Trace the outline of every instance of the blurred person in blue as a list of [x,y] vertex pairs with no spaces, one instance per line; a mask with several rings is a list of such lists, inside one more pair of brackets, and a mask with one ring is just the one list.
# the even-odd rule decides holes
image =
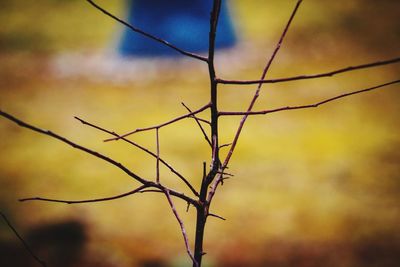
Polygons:
[[[208,51],[208,40],[210,25],[210,13],[212,9],[213,0],[128,0],[128,7],[127,22],[136,27],[155,36],[159,37],[184,50],[195,53],[202,53]],[[179,56],[180,54],[162,44],[158,43],[130,30],[129,28],[125,28],[122,33],[118,49],[120,54],[125,57],[133,56],[138,57],[168,57]],[[222,1],[216,40],[216,48],[228,48],[233,46],[236,42],[236,38],[234,30],[227,5],[227,1]]]

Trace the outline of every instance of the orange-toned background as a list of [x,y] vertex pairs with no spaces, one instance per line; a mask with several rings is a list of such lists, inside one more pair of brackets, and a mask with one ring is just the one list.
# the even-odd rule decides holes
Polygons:
[[[396,266],[400,265],[399,204],[400,180],[399,85],[352,97],[313,110],[291,111],[251,118],[246,126],[230,166],[230,172],[236,175],[218,191],[212,210],[228,220],[210,219],[207,226],[205,266]],[[180,103],[184,102],[194,109],[208,102],[208,84],[206,68],[202,63],[165,61],[121,60],[116,57],[114,49],[121,27],[82,1],[43,0],[27,1],[3,0],[0,7],[0,108],[28,122],[63,135],[70,139],[111,156],[145,177],[155,177],[155,160],[136,149],[120,142],[102,143],[108,136],[80,124],[72,118],[77,116],[120,133],[165,121],[185,112]],[[59,142],[18,127],[8,121],[0,119],[0,208],[33,246],[34,250],[53,266],[102,266],[107,267],[146,266],[190,266],[178,225],[163,195],[142,194],[107,203],[71,205],[38,202],[18,203],[17,198],[36,196],[74,200],[114,195],[128,191],[138,184],[108,164],[66,146]],[[400,39],[398,12],[400,4],[395,1],[316,1],[304,1],[270,74],[270,78],[316,73],[398,56]],[[296,1],[231,1],[231,9],[241,41],[233,50],[220,52],[217,57],[218,74],[225,79],[254,79],[258,77]],[[394,65],[349,73],[331,78],[265,86],[256,109],[312,103],[344,92],[365,88],[399,78],[399,66]],[[161,130],[161,155],[198,186],[200,181],[203,161],[209,161],[209,150],[194,121],[188,120]],[[14,265],[29,266],[31,259],[5,224],[0,222],[0,255],[5,255]],[[220,90],[221,110],[239,110],[246,107],[254,89],[250,86],[222,86]],[[231,141],[240,118],[226,118],[221,124],[222,143]],[[194,209],[185,212],[186,203],[175,202],[193,241]],[[64,230],[71,239],[70,243],[43,237],[46,230],[58,236],[56,225],[64,225]],[[136,135],[131,139],[154,150],[154,133]],[[161,169],[163,182],[183,191],[185,187],[165,169]],[[123,1],[97,1],[117,14],[123,15]]]

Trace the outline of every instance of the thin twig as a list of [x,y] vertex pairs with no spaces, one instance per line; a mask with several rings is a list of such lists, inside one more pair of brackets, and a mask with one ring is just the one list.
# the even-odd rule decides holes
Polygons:
[[209,213],[208,216],[214,217],[220,219],[224,221],[225,221],[227,220],[223,217],[215,214]]
[[[165,166],[173,173],[185,183],[192,192],[194,195],[198,196],[199,194],[185,177],[177,171],[168,163],[163,159],[160,157],[158,157],[159,161]],[[119,137],[119,135],[113,131],[110,131],[104,128],[86,121],[80,118],[75,116],[74,118],[81,122],[82,124],[87,125],[96,129],[114,136]],[[136,147],[152,156],[157,159],[157,155],[146,148],[134,142],[123,137],[120,139]]]
[[293,81],[311,79],[327,77],[331,77],[336,75],[352,71],[370,68],[386,65],[398,63],[400,62],[400,57],[395,57],[397,58],[393,58],[386,60],[373,62],[365,64],[355,66],[351,66],[331,71],[323,73],[308,75],[302,75],[290,77],[262,80],[233,80],[217,79],[217,82],[222,84],[241,85],[249,85],[263,83],[263,84],[268,83],[279,83]]
[[232,145],[232,143],[228,143],[226,144],[220,145],[219,149],[220,147],[220,149],[226,147],[228,147]]
[[99,10],[106,15],[110,17],[120,23],[124,25],[133,31],[153,40],[162,44],[186,56],[197,59],[201,61],[206,62],[208,61],[206,57],[201,56],[184,50],[173,45],[167,41],[158,37],[157,37],[134,26],[123,20],[112,14],[91,0],[85,0],[89,3],[94,7]]
[[218,173],[222,175],[225,175],[230,177],[234,177],[235,175],[230,173],[219,171]]
[[31,201],[39,201],[52,202],[70,204],[80,204],[84,203],[103,202],[110,201],[114,200],[138,193],[139,193],[144,189],[148,187],[147,185],[143,185],[131,191],[125,193],[110,197],[101,198],[84,200],[79,200],[75,201],[69,200],[64,200],[45,198],[39,197],[18,199],[20,202]]
[[188,118],[209,108],[212,105],[209,103],[198,109],[197,110],[187,114],[180,116],[168,121],[161,124],[149,127],[143,128],[139,128],[135,130],[124,134],[114,138],[110,138],[103,141],[107,142],[110,141],[115,141],[136,133],[146,131],[153,130],[157,128],[161,128],[181,120],[187,118]]
[[382,88],[391,85],[395,84],[400,83],[400,80],[396,80],[390,82],[363,89],[343,94],[335,96],[313,104],[304,105],[296,106],[288,106],[275,109],[258,111],[242,112],[220,112],[220,115],[228,116],[243,115],[261,115],[278,112],[282,111],[293,110],[311,108],[315,108],[327,103],[343,98],[353,95],[362,93]]
[[[212,146],[212,144],[207,134],[204,129],[199,120],[201,119],[197,118],[194,114],[192,117],[193,117],[200,129],[205,139],[210,146]],[[192,113],[192,110],[182,102],[182,105],[186,108],[188,112]]]
[[141,190],[140,193],[151,193],[149,192],[154,193],[165,193],[161,190],[159,189],[144,189],[146,190]]
[[195,118],[200,122],[207,123],[205,124],[211,125],[211,121],[210,123],[208,120],[201,118],[198,117],[194,115],[190,117]]
[[189,212],[190,207],[190,203],[189,202],[187,203],[186,212]]
[[5,215],[1,211],[0,214],[3,219],[8,226],[13,232],[15,235],[20,241],[28,252],[41,266],[46,267],[48,267],[47,266],[46,262],[42,260],[35,254],[27,243],[18,232]]
[[[207,123],[205,124],[211,125],[211,122],[207,120],[196,116],[197,115],[193,115],[189,117],[194,118],[200,122]],[[183,101],[182,104],[184,105]]]
[[156,149],[157,153],[156,168],[156,183],[159,184],[160,182],[160,150],[159,133],[159,128],[156,128]]
[[15,123],[20,126],[31,130],[39,133],[45,135],[49,136],[69,145],[74,148],[80,150],[89,154],[95,157],[103,160],[111,164],[120,169],[128,175],[143,184],[147,184],[150,182],[140,177],[136,174],[131,171],[126,167],[120,163],[100,153],[83,146],[77,144],[64,137],[52,132],[48,130],[41,129],[25,122],[7,113],[0,110],[0,116],[1,116]]
[[189,256],[193,262],[196,266],[198,265],[196,261],[192,252],[191,251],[189,243],[188,238],[184,224],[177,211],[173,202],[171,198],[170,193],[168,189],[167,188],[164,192],[167,198],[169,204],[173,213],[177,220],[180,226],[181,230],[183,236],[186,249],[187,252]]

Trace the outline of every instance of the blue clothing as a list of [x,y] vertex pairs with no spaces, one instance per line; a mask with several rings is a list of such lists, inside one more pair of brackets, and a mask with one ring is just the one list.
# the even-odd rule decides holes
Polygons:
[[[208,40],[210,25],[210,13],[212,9],[213,0],[130,0],[128,8],[128,16],[127,21],[132,25],[146,32],[163,39],[180,48],[189,52],[204,52],[208,50]],[[122,56],[179,56],[180,54],[162,44],[158,43],[130,30],[129,28],[124,28],[119,46],[119,51]],[[222,3],[217,32],[216,44],[216,48],[224,48],[233,46],[236,40],[234,31],[225,0]]]

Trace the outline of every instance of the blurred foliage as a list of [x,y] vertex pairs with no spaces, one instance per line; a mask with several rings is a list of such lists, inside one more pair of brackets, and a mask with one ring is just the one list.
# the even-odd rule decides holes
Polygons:
[[[207,266],[398,266],[400,203],[400,154],[398,85],[384,90],[353,97],[313,110],[287,112],[249,119],[230,167],[235,176],[222,187],[215,200],[213,211],[227,218],[226,222],[211,219],[206,229]],[[181,100],[194,109],[207,102],[208,96],[208,79],[203,65],[185,62],[158,62],[140,65],[121,63],[121,68],[98,69],[109,61],[105,55],[91,65],[86,62],[113,49],[120,27],[83,1],[39,0],[2,0],[0,4],[0,104],[2,108],[31,123],[64,135],[73,140],[114,157],[143,176],[154,177],[154,160],[143,153],[120,142],[102,143],[107,136],[86,127],[71,118],[76,115],[120,133],[136,128],[164,121],[184,113]],[[65,199],[81,199],[108,196],[131,190],[136,184],[114,168],[64,145],[1,120],[0,127],[0,206],[25,234],[33,231],[31,227],[66,221],[81,221],[88,232],[81,266],[184,266],[187,261],[177,223],[162,196],[143,194],[108,203],[90,205],[68,206],[46,203],[15,203],[17,198],[37,195]],[[315,1],[305,1],[269,77],[278,77],[323,71],[398,56],[400,35],[398,15],[400,2],[387,0]],[[243,43],[226,55],[222,52],[217,58],[221,76],[228,78],[257,78],[288,16],[294,1],[260,0],[246,1],[232,0],[232,11]],[[256,109],[311,103],[340,93],[363,88],[398,78],[399,67],[395,65],[351,73],[332,78],[267,86],[260,98]],[[188,120],[162,130],[161,155],[196,184],[200,182],[203,161],[208,160],[209,150],[193,121]],[[222,110],[244,109],[252,94],[252,89],[222,86],[220,102]],[[227,118],[221,122],[222,141],[230,143],[240,118]],[[193,233],[194,210],[184,213],[187,204],[176,202],[189,231]],[[123,15],[123,1],[98,0],[101,4],[117,14]],[[64,76],[55,70],[55,65],[71,55],[79,55],[66,62],[74,75]],[[183,191],[186,187],[162,168],[162,181]],[[154,150],[154,134],[135,135],[132,139]],[[16,242],[0,223],[2,241]],[[9,245],[4,245],[4,251],[15,249]],[[119,63],[118,59],[111,58],[110,63]]]

